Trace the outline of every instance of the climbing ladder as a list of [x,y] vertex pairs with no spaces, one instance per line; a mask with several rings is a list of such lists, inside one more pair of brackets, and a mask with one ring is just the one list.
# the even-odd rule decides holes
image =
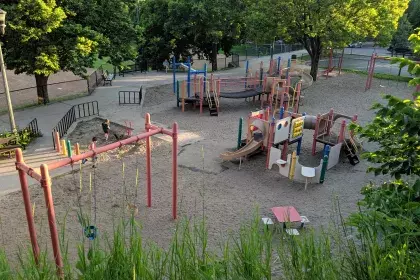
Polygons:
[[216,89],[216,87],[215,80],[212,88],[213,88],[212,92],[210,89],[209,82],[207,82],[206,89],[206,97],[208,104],[210,115],[211,116],[218,116],[219,106],[219,100],[218,95],[215,89]]
[[360,152],[358,147],[359,145],[357,144],[362,142],[356,140],[354,135],[349,134],[350,137],[349,138],[344,140],[345,148],[344,146],[344,151],[346,155],[346,156],[349,160],[350,164],[354,166],[355,165],[361,162],[359,158],[358,155]]

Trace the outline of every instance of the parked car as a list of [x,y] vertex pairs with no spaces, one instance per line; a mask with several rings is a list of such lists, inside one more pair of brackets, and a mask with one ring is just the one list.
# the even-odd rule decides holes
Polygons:
[[361,48],[362,46],[362,42],[354,42],[348,45],[349,48],[357,48],[355,47]]

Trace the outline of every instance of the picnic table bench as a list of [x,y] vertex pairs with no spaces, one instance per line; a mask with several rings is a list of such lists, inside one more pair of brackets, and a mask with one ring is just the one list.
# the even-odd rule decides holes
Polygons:
[[104,87],[106,84],[110,84],[108,85],[112,86],[112,81],[114,78],[114,74],[109,74],[108,71],[106,71],[102,74],[104,83],[103,82]]
[[0,155],[4,154],[8,154],[9,158],[11,157],[11,153],[15,151],[16,148],[20,148],[21,146],[17,144],[16,143],[16,136],[13,136],[5,138],[0,138],[0,145],[4,145],[4,147],[0,147]]

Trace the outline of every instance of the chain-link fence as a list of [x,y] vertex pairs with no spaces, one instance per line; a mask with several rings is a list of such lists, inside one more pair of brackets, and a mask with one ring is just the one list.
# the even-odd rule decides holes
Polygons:
[[[341,57],[342,59],[342,63],[341,68],[344,70],[353,70],[366,72],[368,71],[371,58],[371,56],[367,55],[355,54],[351,54],[347,53],[342,50],[334,50],[331,60],[331,67],[337,69],[338,69]],[[385,74],[389,75],[407,77],[411,77],[411,74],[407,71],[407,67],[400,68],[398,63],[393,64],[391,60],[387,59],[377,59],[375,63],[375,69],[374,73],[379,74]],[[319,68],[328,68],[330,61],[330,57],[329,52],[324,52],[319,62]],[[306,55],[302,60],[306,60],[306,64],[310,66],[310,60]]]
[[[69,98],[72,96],[91,94],[103,81],[103,71],[102,67],[100,67],[92,72],[86,79],[82,78],[58,82],[53,82],[46,85],[26,87],[18,89],[13,89],[14,82],[19,83],[20,79],[24,79],[24,77],[18,76],[9,76],[10,93],[12,104],[15,109],[23,108],[28,106],[37,105],[39,100],[43,100],[47,93],[50,101],[65,99]],[[0,113],[7,111],[7,100],[4,92],[0,92]],[[36,82],[34,78],[32,82]]]
[[254,44],[246,44],[235,46],[232,51],[239,55],[239,61],[245,61],[251,58],[263,56],[268,56],[288,52],[297,51],[305,48],[300,44],[292,44],[276,43],[274,44],[260,44],[262,45]]
[[[14,108],[17,109],[34,105],[38,104],[38,88],[41,96],[45,97],[45,96],[48,91],[48,96],[50,100],[64,99],[67,97],[79,94],[87,94],[87,83],[85,79],[76,80],[54,83],[52,83],[45,86],[38,86],[30,87],[14,90],[10,90],[10,94],[12,103]],[[3,112],[7,110],[7,103],[6,96],[3,92],[0,95],[0,112]]]

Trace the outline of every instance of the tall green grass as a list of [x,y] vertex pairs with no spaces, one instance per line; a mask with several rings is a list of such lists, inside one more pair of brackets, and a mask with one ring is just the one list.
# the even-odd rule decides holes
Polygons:
[[[105,236],[98,238],[90,243],[81,241],[78,245],[78,256],[71,266],[67,250],[62,250],[65,262],[65,279],[183,279],[312,279],[416,279],[418,255],[403,242],[389,250],[389,246],[373,227],[368,225],[365,230],[358,231],[351,235],[347,232],[348,228],[344,225],[339,228],[315,231],[308,229],[303,229],[300,236],[290,236],[281,231],[266,228],[260,222],[259,216],[255,214],[255,219],[242,225],[239,231],[229,234],[217,250],[208,248],[208,232],[205,222],[184,219],[177,224],[171,243],[165,250],[153,243],[144,242],[141,232],[141,228],[132,217],[116,226],[113,235],[109,239]],[[40,265],[36,266],[30,250],[20,252],[18,265],[12,270],[4,253],[0,251],[0,279],[56,279],[54,263],[46,257],[45,251],[41,256]]]

